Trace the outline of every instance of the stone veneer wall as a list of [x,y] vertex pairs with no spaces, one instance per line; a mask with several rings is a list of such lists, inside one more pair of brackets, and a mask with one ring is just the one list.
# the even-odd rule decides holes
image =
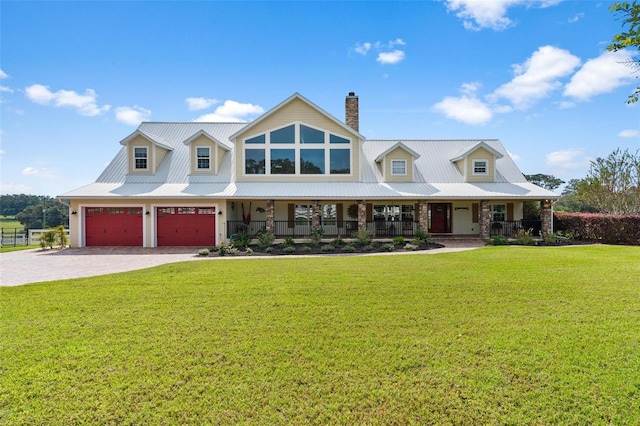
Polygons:
[[540,202],[541,206],[541,230],[542,236],[553,232],[553,224],[552,203],[550,200],[545,200]]
[[354,92],[350,92],[347,97],[345,101],[345,123],[354,130],[359,131],[359,102],[357,97]]
[[275,204],[274,200],[267,200],[266,205],[266,222],[265,226],[267,231],[272,233],[275,232]]
[[479,208],[480,214],[479,220],[480,234],[480,238],[485,239],[485,240],[490,238],[490,229],[491,209],[489,201],[485,200],[481,200]]
[[419,200],[418,205],[418,229],[424,232],[428,232],[428,204],[426,200]]

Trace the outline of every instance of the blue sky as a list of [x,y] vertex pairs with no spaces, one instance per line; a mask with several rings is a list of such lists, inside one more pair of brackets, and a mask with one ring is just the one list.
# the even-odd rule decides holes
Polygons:
[[344,98],[351,91],[360,97],[360,132],[369,139],[418,139],[499,138],[525,174],[548,173],[566,180],[585,177],[591,159],[605,156],[617,148],[640,149],[640,107],[624,103],[639,81],[631,68],[621,64],[632,52],[606,53],[606,46],[622,26],[609,12],[610,1],[500,0],[302,2],[186,2],[4,1],[0,2],[0,129],[1,193],[23,193],[54,196],[93,182],[121,147],[119,142],[133,132],[140,121],[251,121],[297,91],[338,119],[344,120]]

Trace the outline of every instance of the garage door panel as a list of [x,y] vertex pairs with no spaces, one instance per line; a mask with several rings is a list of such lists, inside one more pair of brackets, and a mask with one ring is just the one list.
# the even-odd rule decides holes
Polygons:
[[85,208],[85,244],[88,246],[142,246],[143,241],[142,212],[142,208],[118,207],[92,207],[90,208]]
[[158,246],[211,246],[215,245],[215,209],[212,207],[201,208],[195,207],[160,207],[156,209],[157,216],[157,240]]

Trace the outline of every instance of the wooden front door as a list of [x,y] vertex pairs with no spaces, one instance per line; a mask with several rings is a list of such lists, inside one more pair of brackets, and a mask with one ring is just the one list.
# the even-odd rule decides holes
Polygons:
[[431,233],[451,233],[451,203],[429,203],[429,210],[430,224],[429,231]]

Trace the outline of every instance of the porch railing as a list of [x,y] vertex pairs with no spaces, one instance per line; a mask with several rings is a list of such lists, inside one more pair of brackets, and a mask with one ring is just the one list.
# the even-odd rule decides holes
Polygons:
[[512,237],[521,229],[525,230],[533,229],[532,235],[537,236],[541,234],[542,224],[541,220],[520,220],[518,221],[492,221],[490,226],[491,230],[491,235],[501,235],[507,237]]
[[[380,238],[385,238],[398,236],[409,237],[413,237],[418,229],[418,223],[413,221],[384,221],[376,220],[367,224],[367,229],[374,233],[375,237]],[[296,221],[292,222],[287,220],[285,221],[274,221],[275,228],[274,235],[278,238],[305,238],[310,236],[313,227],[311,223],[307,221]],[[354,220],[337,221],[325,222],[321,226],[324,231],[324,237],[349,237],[358,230],[358,222]],[[248,225],[241,221],[227,221],[227,235],[231,235],[243,232],[250,235],[254,235],[261,230],[266,228],[266,221],[251,221]]]

